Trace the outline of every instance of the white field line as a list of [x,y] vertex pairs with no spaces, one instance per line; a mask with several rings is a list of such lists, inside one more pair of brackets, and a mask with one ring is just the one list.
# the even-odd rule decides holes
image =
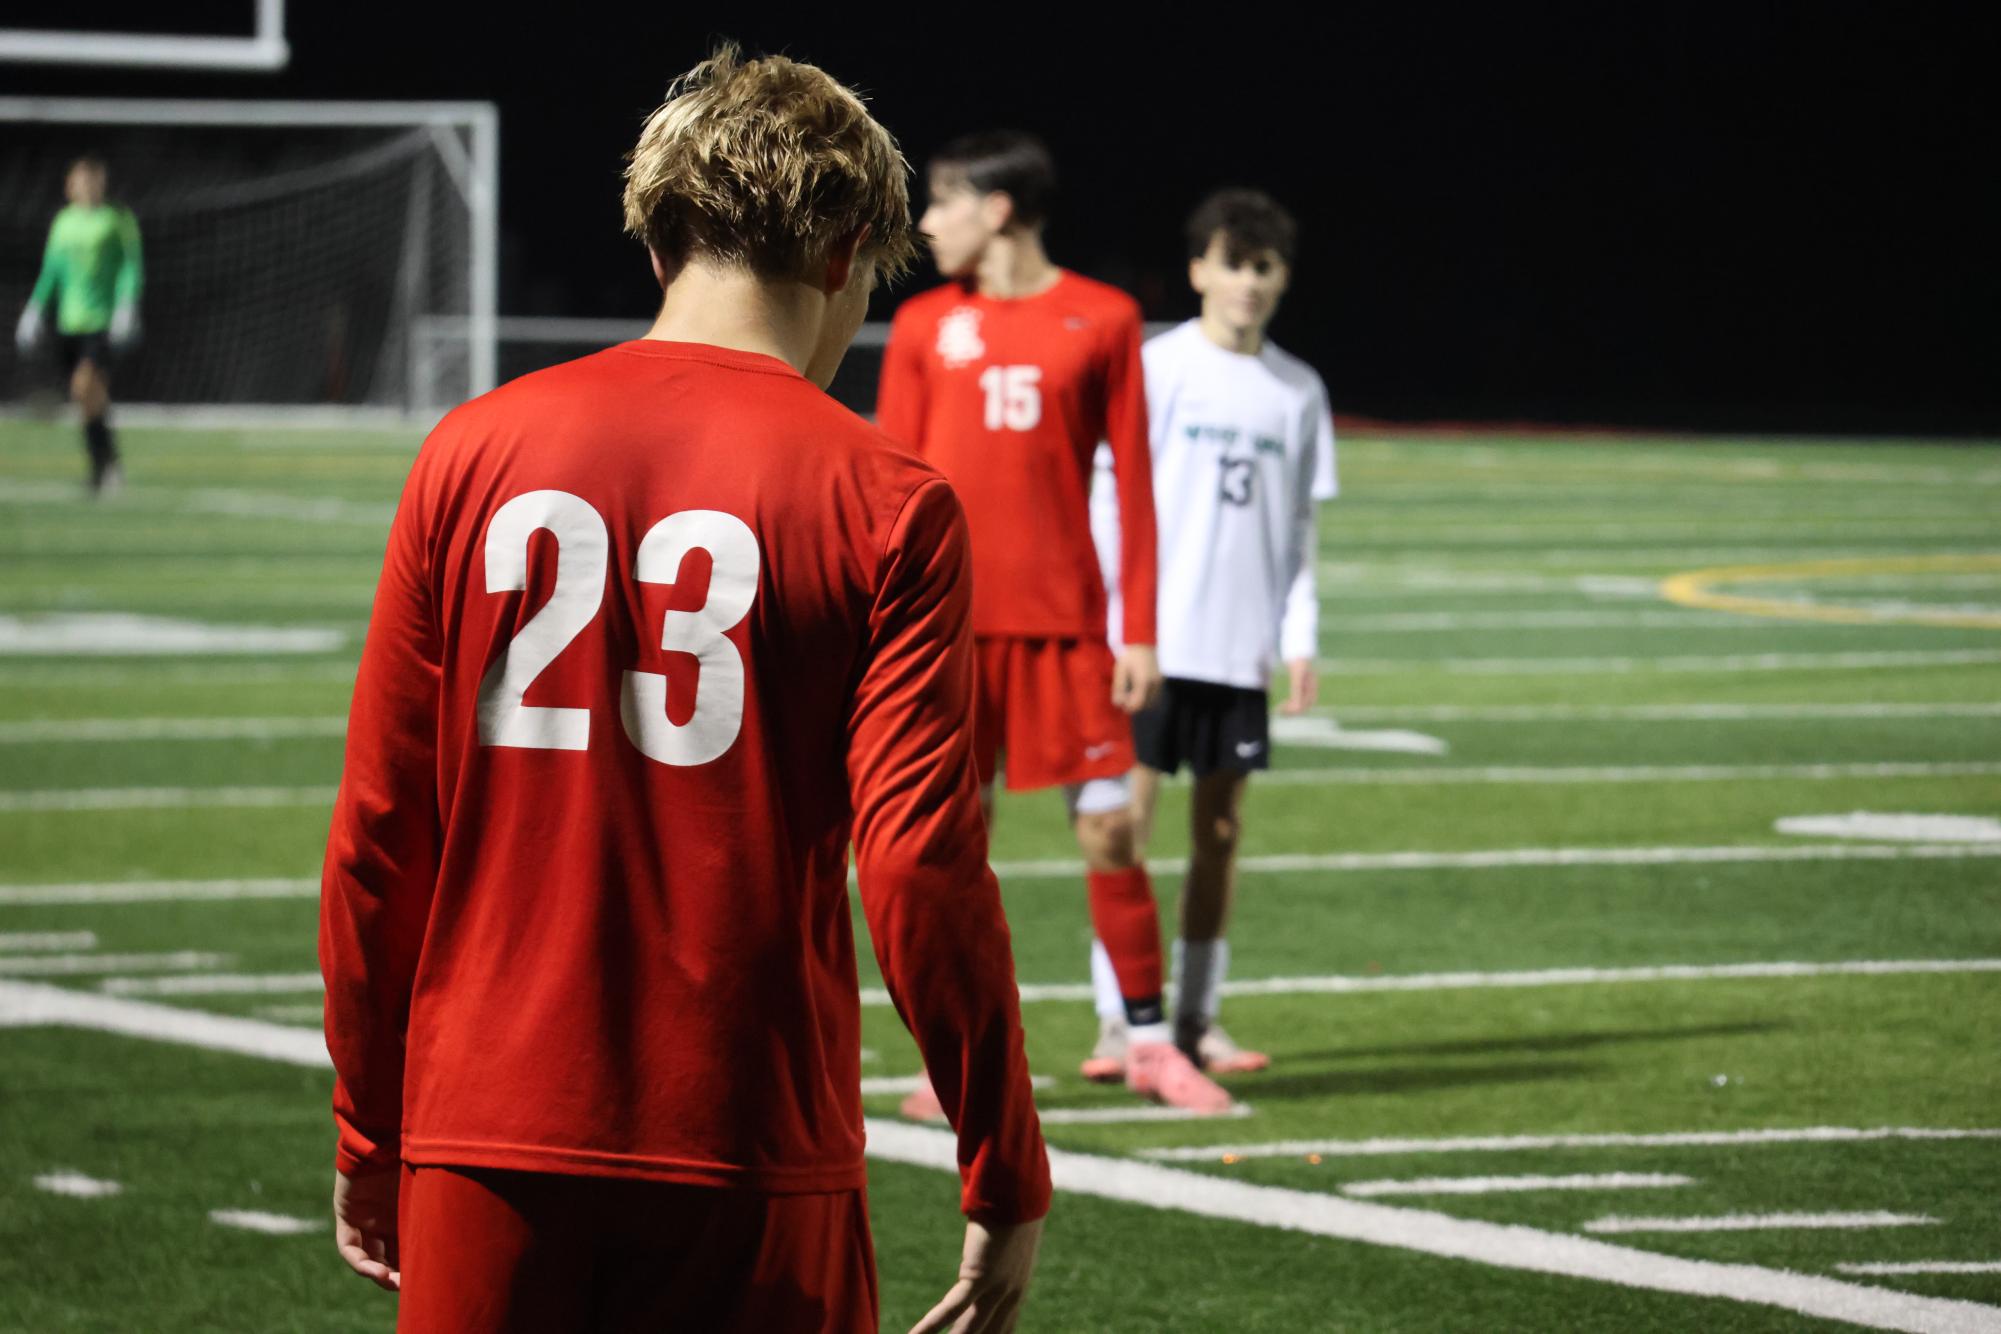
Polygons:
[[322,1005],[282,1005],[259,1007],[253,1012],[258,1018],[288,1025],[312,1025],[317,1027],[323,1024],[324,1011]]
[[1939,1274],[1990,1274],[2001,1273],[2001,1261],[1920,1261],[1912,1262],[1837,1263],[1834,1268],[1843,1273],[1859,1275],[1892,1276]]
[[319,1231],[326,1225],[320,1221],[254,1210],[216,1209],[209,1212],[208,1219],[219,1225],[273,1235],[297,1235]]
[[0,976],[75,976],[147,970],[190,970],[212,968],[226,962],[229,956],[192,951],[176,951],[159,953],[38,955],[0,957]]
[[1326,715],[1360,721],[1407,722],[1503,722],[1594,721],[1617,722],[1745,721],[1800,719],[1888,719],[2001,717],[2001,702],[1941,702],[1933,703],[1701,703],[1609,706],[1572,705],[1400,706],[1353,706],[1325,710]]
[[104,995],[43,984],[0,980],[0,1028],[46,1026],[73,1027],[238,1054],[307,1068],[326,1068],[331,1065],[322,1034],[313,1030]]
[[220,880],[153,880],[14,885],[0,885],[0,906],[105,904],[317,897],[321,889],[318,879],[292,878]]
[[32,932],[0,933],[0,953],[15,953],[95,950],[99,939],[92,931],[73,931],[69,932]]
[[1625,674],[1630,673],[1719,673],[1948,666],[2001,663],[2001,650],[1970,649],[1863,652],[1790,653],[1700,656],[1633,657],[1629,656],[1476,659],[1472,658],[1406,659],[1320,658],[1316,665],[1327,675],[1404,675],[1434,671],[1450,674],[1508,676]]
[[[2001,1308],[1759,1267],[1683,1259],[1528,1227],[1470,1220],[1426,1210],[1239,1182],[1128,1160],[1051,1149],[1050,1166],[1057,1190],[1161,1209],[1457,1259],[1496,1267],[1601,1281],[1628,1287],[1742,1301],[1874,1328],[1947,1334],[1988,1334],[2001,1329]],[[871,1157],[957,1173],[957,1141],[950,1132],[873,1119],[866,1126]]]
[[1611,1173],[1605,1174],[1454,1177],[1372,1180],[1342,1184],[1341,1192],[1352,1197],[1369,1198],[1403,1195],[1480,1195],[1496,1193],[1584,1190],[1592,1191],[1681,1187],[1695,1183],[1695,1178],[1679,1174]]
[[192,685],[215,687],[277,683],[294,684],[321,681],[352,685],[357,670],[354,660],[329,661],[302,659],[289,663],[245,663],[234,661],[201,664],[145,661],[107,662],[55,668],[0,660],[0,682],[17,687],[64,688],[99,686],[133,686]]
[[1692,614],[1655,611],[1526,610],[1517,612],[1416,612],[1340,616],[1329,624],[1329,635],[1335,638],[1355,633],[1388,634],[1437,632],[1631,628],[1650,629],[1769,629],[1778,624],[1797,626],[1814,624],[1802,621],[1780,622],[1728,613],[1705,612]]
[[1207,1114],[1183,1108],[1145,1105],[1120,1106],[1099,1108],[1070,1108],[1038,1109],[1039,1120],[1048,1125],[1091,1125],[1245,1119],[1255,1114],[1250,1104],[1237,1102],[1224,1112]]
[[196,996],[291,994],[317,993],[323,989],[322,976],[314,971],[282,974],[225,974],[209,973],[163,977],[108,977],[99,983],[100,990],[113,995]]
[[[1459,852],[1401,851],[1374,853],[1279,854],[1240,858],[1236,869],[1241,873],[1368,872],[1399,870],[1475,870],[1519,867],[1701,864],[1861,860],[1865,861],[1955,859],[2001,855],[1993,846],[1975,843],[1907,844],[1822,843],[1814,844],[1572,848],[1527,848],[1472,850]],[[1069,879],[1083,875],[1083,863],[1072,858],[994,862],[993,869],[1002,880]],[[1147,865],[1156,875],[1186,871],[1185,858],[1150,858]],[[7,902],[4,889],[0,889],[0,904]]]
[[0,656],[103,656],[324,654],[340,649],[348,638],[342,631],[321,627],[236,626],[122,612],[49,612],[26,617],[0,612]]
[[[1938,1334],[1988,1334],[2001,1329],[2001,1308],[1753,1267],[1686,1260],[1524,1227],[1492,1224],[1425,1211],[1229,1181],[1146,1163],[1055,1150],[1049,1156],[1058,1189],[1138,1204],[1516,1269],[1597,1280],[1633,1287],[1744,1301],[1880,1328]],[[246,1054],[316,1069],[331,1064],[318,1034],[305,1030],[30,984],[0,983],[0,1024],[57,1023]],[[870,1156],[957,1174],[959,1146],[952,1133],[872,1118],[864,1123]]]
[[1835,814],[1783,817],[1775,822],[1774,829],[1783,834],[1816,837],[1843,837],[1874,841],[1904,840],[1927,843],[1948,841],[2001,842],[2001,820],[1986,816],[1858,811]]
[[1726,1231],[1821,1229],[1860,1229],[1936,1225],[1941,1220],[1925,1215],[1898,1214],[1884,1211],[1863,1212],[1785,1213],[1754,1215],[1737,1214],[1702,1217],[1644,1217],[1608,1216],[1584,1222],[1583,1230],[1598,1234],[1658,1233],[1702,1233]]
[[1884,762],[1655,766],[1505,766],[1418,768],[1287,768],[1258,774],[1259,786],[1438,785],[1485,784],[1518,785],[1792,780],[1817,781],[1868,778],[1963,777],[2001,775],[2001,762]]
[[[1365,872],[1411,870],[1476,870],[1524,867],[1565,867],[1839,861],[1945,860],[2001,856],[2001,849],[1989,844],[1955,843],[1938,845],[1831,843],[1788,845],[1743,845],[1634,848],[1524,848],[1447,852],[1415,851],[1339,854],[1276,854],[1240,859],[1238,870],[1247,873]],[[0,906],[101,904],[318,897],[320,881],[304,877],[231,880],[150,880],[0,885]],[[1083,864],[1075,859],[997,861],[993,869],[1004,881],[1067,880],[1083,875]],[[1167,874],[1186,870],[1185,858],[1157,858],[1148,862],[1154,873]]]
[[1290,1140],[1254,1144],[1174,1147],[1140,1150],[1141,1156],[1161,1161],[1200,1162],[1309,1156],[1336,1157],[1410,1156],[1455,1153],[1534,1152],[1562,1149],[1635,1148],[1701,1148],[1898,1141],[2001,1140],[2001,1128],[1809,1127],[1804,1128],[1652,1133],[1588,1133],[1548,1135]]
[[346,718],[338,715],[314,717],[116,718],[43,720],[0,722],[0,744],[77,742],[260,740],[343,736],[346,730]]
[[0,813],[101,811],[112,810],[319,806],[332,803],[337,789],[331,786],[261,787],[169,787],[98,789],[50,789],[0,792]]
[[[861,1093],[865,1096],[877,1096],[907,1094],[914,1092],[921,1086],[928,1085],[928,1078],[924,1075],[864,1077],[861,1081]],[[1031,1087],[1037,1090],[1043,1090],[1054,1086],[1054,1078],[1042,1075],[1031,1075]]]
[[[1332,995],[1392,992],[1753,979],[1780,979],[1827,976],[1877,976],[2001,972],[2001,959],[1805,962],[1765,962],[1710,965],[1668,965],[1626,968],[1572,968],[1502,972],[1465,972],[1363,976],[1341,975],[1247,979],[1225,982],[1221,994],[1234,997],[1314,994]],[[1022,1003],[1087,1001],[1095,995],[1089,983],[1025,983],[1018,986]],[[861,993],[863,1006],[880,1007],[891,1004],[887,991],[880,988],[864,988]]]
[[79,1172],[63,1170],[40,1175],[33,1178],[33,1184],[39,1189],[48,1193],[77,1198],[103,1198],[117,1195],[124,1189],[119,1182],[94,1178]]
[[[1849,961],[1827,963],[1771,962],[1706,965],[1669,965],[1617,969],[1575,968],[1503,972],[1469,972],[1364,976],[1342,975],[1244,979],[1224,983],[1225,996],[1324,995],[1608,984],[1847,976],[1929,975],[2001,972],[2001,959]],[[316,972],[269,974],[202,974],[172,977],[107,977],[99,984],[102,991],[120,996],[300,995],[320,992],[323,982]],[[1090,983],[1026,983],[1018,987],[1022,1003],[1087,1001],[1094,997]],[[884,1077],[865,1091],[888,1093],[913,1092],[916,1077]],[[860,994],[864,1007],[881,1008],[892,1004],[886,989],[864,987]]]

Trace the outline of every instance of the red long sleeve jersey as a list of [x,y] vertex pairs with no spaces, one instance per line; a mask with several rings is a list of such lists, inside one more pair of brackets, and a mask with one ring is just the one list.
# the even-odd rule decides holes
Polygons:
[[1120,519],[1124,643],[1155,643],[1156,526],[1140,347],[1141,319],[1137,303],[1117,289],[1063,270],[1054,286],[1033,297],[994,300],[957,281],[910,298],[896,311],[880,377],[877,422],[891,437],[909,444],[950,479],[966,507],[972,546],[976,634],[1102,639],[1106,624],[1106,592],[1089,529],[1091,459],[1101,439],[1113,453]]
[[682,1181],[785,1193],[850,1189],[864,1184],[857,985],[845,862],[853,840],[862,902],[884,978],[959,1129],[964,1208],[1001,1221],[1038,1216],[1048,1205],[1048,1169],[1027,1075],[1007,927],[987,854],[971,756],[969,591],[963,514],[948,484],[776,359],[696,345],[641,340],[522,379],[451,413],[421,448],[394,521],[356,685],[344,769],[324,868],[320,944],[342,1170],[406,1161]]

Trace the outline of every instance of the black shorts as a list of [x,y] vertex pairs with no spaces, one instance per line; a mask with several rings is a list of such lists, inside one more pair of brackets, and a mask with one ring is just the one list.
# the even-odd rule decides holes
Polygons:
[[1160,701],[1132,718],[1138,763],[1165,773],[1176,773],[1185,762],[1197,779],[1221,770],[1243,773],[1269,768],[1269,700],[1264,691],[1171,677],[1165,680]]
[[101,371],[109,372],[111,363],[111,347],[108,332],[99,331],[91,333],[59,335],[57,342],[59,355],[65,377],[70,377],[84,360],[92,361]]

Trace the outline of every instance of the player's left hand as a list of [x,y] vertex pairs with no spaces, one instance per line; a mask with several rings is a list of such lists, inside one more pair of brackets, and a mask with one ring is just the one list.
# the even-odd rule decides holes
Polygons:
[[1133,714],[1143,710],[1156,701],[1162,689],[1162,680],[1155,648],[1150,645],[1127,645],[1121,651],[1116,662],[1112,695],[1113,703],[1126,713]]
[[109,329],[109,337],[113,346],[121,350],[131,347],[138,341],[140,334],[139,318],[136,306],[129,303],[118,307],[114,313]]
[[1312,659],[1293,659],[1286,663],[1289,679],[1289,695],[1280,707],[1281,712],[1287,715],[1299,715],[1312,708],[1317,701],[1318,687],[1317,673]]
[[350,1268],[389,1292],[400,1290],[400,1265],[397,1233],[401,1167],[390,1167],[351,1176],[336,1171],[333,1196],[336,1247]]

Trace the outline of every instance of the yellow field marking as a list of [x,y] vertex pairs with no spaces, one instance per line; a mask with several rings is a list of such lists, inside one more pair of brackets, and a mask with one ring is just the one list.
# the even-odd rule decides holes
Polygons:
[[1687,607],[1765,617],[1852,624],[1915,624],[1947,627],[2001,629],[2001,613],[1921,609],[1881,610],[1873,608],[1809,603],[1718,592],[1717,585],[1776,579],[1795,580],[1827,579],[1856,575],[1940,573],[2001,571],[2001,554],[1847,558],[1782,564],[1722,567],[1688,571],[1666,578],[1658,588],[1663,599]]

